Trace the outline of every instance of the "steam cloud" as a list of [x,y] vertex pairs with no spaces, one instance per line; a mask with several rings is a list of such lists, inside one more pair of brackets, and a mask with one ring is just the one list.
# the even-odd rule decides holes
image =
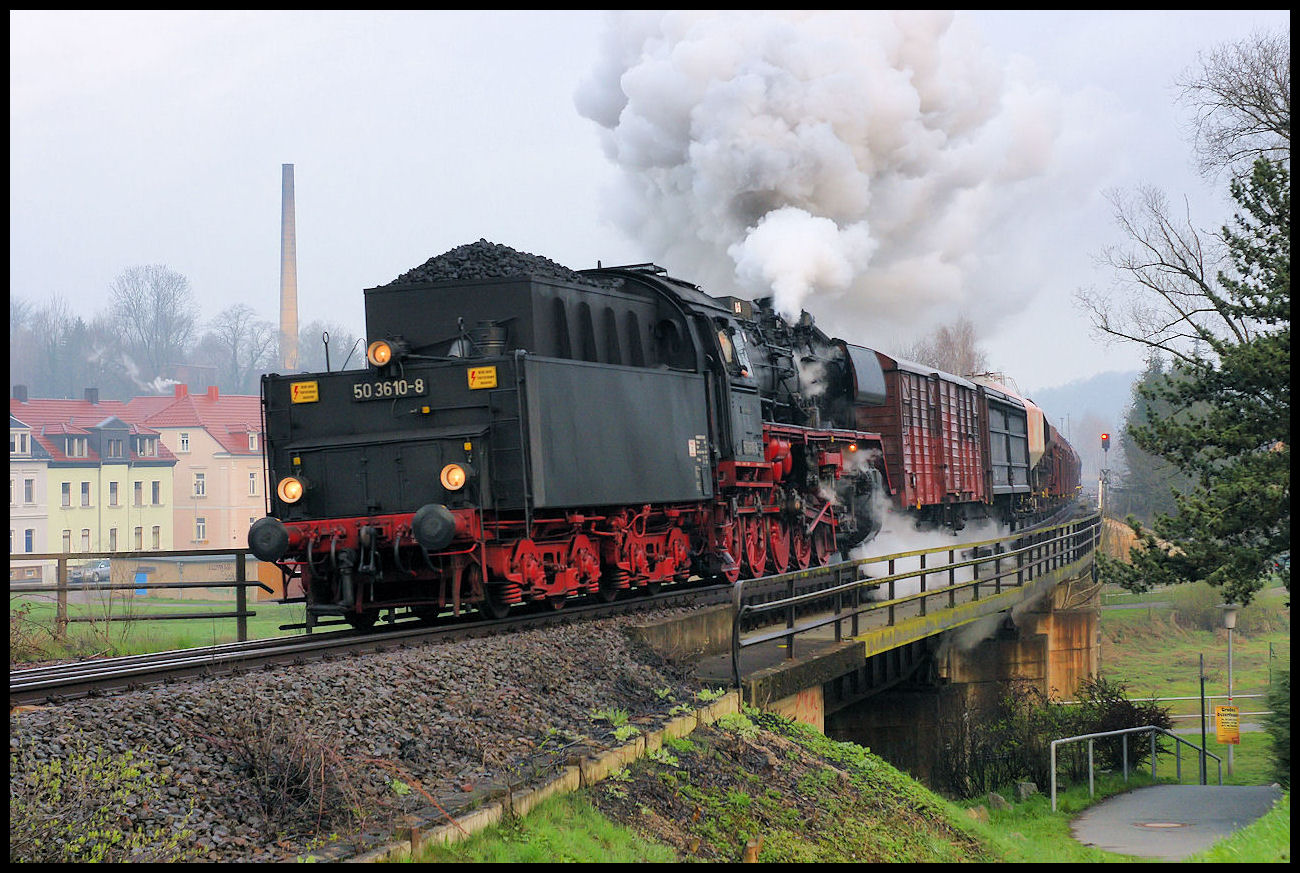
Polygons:
[[624,172],[609,205],[613,220],[659,263],[721,294],[736,286],[749,297],[773,296],[779,312],[794,319],[804,307],[859,341],[897,340],[898,329],[943,322],[979,304],[979,317],[988,319],[1021,306],[1037,282],[1013,283],[1007,274],[1033,232],[1025,203],[1049,210],[1065,196],[1056,167],[1064,140],[1061,98],[1022,81],[982,46],[974,33],[950,13],[833,12],[685,12],[625,14],[613,18],[599,62],[574,97],[580,113],[601,126],[605,153]]

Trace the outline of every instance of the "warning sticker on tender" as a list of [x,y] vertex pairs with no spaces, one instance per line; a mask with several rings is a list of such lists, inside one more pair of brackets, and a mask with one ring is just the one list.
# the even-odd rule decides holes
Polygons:
[[291,383],[291,399],[292,403],[298,403],[319,402],[319,394],[318,383],[315,381],[308,382],[303,382]]
[[493,388],[497,387],[497,370],[495,366],[468,368],[468,387],[472,390]]

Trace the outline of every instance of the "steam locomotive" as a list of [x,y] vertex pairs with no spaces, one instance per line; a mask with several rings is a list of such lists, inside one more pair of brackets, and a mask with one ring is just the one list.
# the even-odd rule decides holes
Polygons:
[[559,609],[573,596],[604,598],[696,577],[731,581],[828,563],[876,535],[888,505],[904,508],[922,522],[959,530],[967,519],[992,517],[1014,525],[1078,490],[1079,458],[1035,406],[999,384],[969,381],[825,335],[807,314],[790,324],[764,300],[715,297],[651,264],[573,271],[539,257],[481,240],[441,255],[366,295],[367,369],[263,376],[261,390],[268,474],[268,514],[249,529],[249,549],[299,583],[311,615],[341,615],[358,628],[370,627],[382,609],[405,608],[426,619],[471,608],[500,619],[519,603],[542,602]]

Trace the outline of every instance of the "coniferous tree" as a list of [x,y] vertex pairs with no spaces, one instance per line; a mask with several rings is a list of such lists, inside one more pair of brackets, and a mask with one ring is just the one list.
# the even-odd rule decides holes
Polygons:
[[[1132,552],[1133,565],[1111,567],[1117,582],[1139,591],[1156,584],[1204,580],[1223,588],[1226,597],[1246,604],[1262,585],[1274,556],[1290,548],[1289,475],[1289,173],[1283,165],[1259,159],[1248,178],[1231,182],[1231,190],[1240,210],[1222,233],[1234,271],[1218,274],[1217,305],[1248,328],[1240,333],[1202,336],[1210,350],[1176,363],[1168,381],[1138,390],[1150,401],[1168,403],[1169,413],[1128,429],[1138,447],[1166,460],[1193,479],[1194,488],[1176,497],[1176,512],[1158,515],[1152,531],[1132,522],[1142,544]],[[1288,571],[1283,577],[1289,591]]]

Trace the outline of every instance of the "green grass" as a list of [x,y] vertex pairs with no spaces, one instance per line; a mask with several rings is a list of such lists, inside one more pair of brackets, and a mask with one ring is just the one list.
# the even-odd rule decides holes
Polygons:
[[1289,790],[1269,812],[1251,824],[1187,860],[1194,862],[1227,863],[1242,863],[1261,862],[1288,863],[1290,858]]
[[[1199,715],[1200,663],[1204,655],[1205,694],[1226,694],[1228,681],[1227,630],[1196,629],[1184,611],[1175,619],[1176,608],[1152,606],[1148,609],[1102,610],[1103,635],[1100,672],[1109,679],[1125,681],[1131,697],[1198,698],[1167,703],[1172,714]],[[1265,699],[1238,696],[1267,693],[1270,677],[1289,663],[1290,646],[1289,621],[1279,603],[1288,595],[1280,588],[1262,593],[1259,603],[1247,608],[1239,618],[1239,629],[1233,632],[1233,693],[1242,712],[1266,710]],[[1199,720],[1175,719],[1175,726],[1199,725]],[[1207,701],[1207,713],[1212,717],[1213,707],[1225,700]],[[1165,594],[1164,599],[1187,597],[1181,593]],[[1205,599],[1205,595],[1190,591],[1191,596]],[[1246,716],[1242,721],[1259,720]]]
[[[118,656],[211,645],[237,641],[237,627],[235,618],[130,621],[130,616],[178,613],[235,612],[235,600],[210,601],[136,597],[130,592],[104,592],[105,598],[87,603],[69,603],[68,616],[93,618],[91,622],[68,623],[64,640],[55,639],[53,631],[57,607],[49,597],[11,596],[10,607],[11,621],[10,644],[12,662],[101,655]],[[247,619],[248,639],[269,638],[297,634],[301,631],[280,631],[279,625],[303,622],[303,605],[255,601],[250,598],[249,609],[258,614]]]
[[618,863],[642,862],[663,863],[675,861],[676,856],[672,849],[645,840],[627,828],[608,820],[594,808],[583,793],[550,798],[524,818],[505,820],[459,843],[426,847],[415,860],[419,862],[498,862],[509,863],[599,861]]
[[[980,805],[982,800],[949,805],[959,814],[953,818],[966,818],[965,824],[1001,861],[1012,862],[1082,863],[1135,861],[1141,859],[1084,845],[1075,840],[1071,832],[1071,822],[1083,810],[1107,798],[1135,788],[1153,784],[1148,774],[1131,774],[1126,784],[1120,774],[1102,774],[1094,782],[1095,795],[1090,798],[1087,784],[1058,787],[1057,811],[1052,812],[1050,794],[1046,791],[1020,802],[1013,802],[1008,810],[989,810],[989,822],[969,821],[964,810]],[[1008,792],[1002,795],[1010,800],[1012,795]]]

